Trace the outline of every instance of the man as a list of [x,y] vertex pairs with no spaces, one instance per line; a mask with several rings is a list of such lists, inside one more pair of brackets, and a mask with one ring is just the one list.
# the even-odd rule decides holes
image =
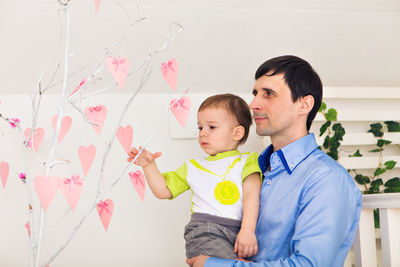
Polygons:
[[272,144],[263,151],[259,158],[259,163],[264,176],[260,198],[260,208],[256,231],[259,252],[247,262],[243,261],[212,258],[203,255],[187,260],[188,264],[195,267],[202,266],[255,266],[300,266],[337,267],[342,266],[353,241],[358,224],[361,207],[361,195],[352,178],[344,168],[318,148],[313,134],[308,133],[312,122],[321,104],[322,94],[322,84],[319,77],[307,61],[294,56],[283,56],[268,60],[260,66],[255,75],[256,80],[253,92],[254,98],[250,105],[256,126],[257,135],[270,136]]

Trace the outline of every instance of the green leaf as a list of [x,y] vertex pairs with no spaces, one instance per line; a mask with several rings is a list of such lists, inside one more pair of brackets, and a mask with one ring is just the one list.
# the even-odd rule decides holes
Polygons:
[[400,187],[400,181],[399,177],[395,177],[391,179],[390,179],[387,181],[386,182],[384,185],[387,187]]
[[325,102],[322,102],[320,107],[319,112],[323,112],[322,111],[326,110],[327,106]]
[[395,121],[385,121],[384,123],[387,125],[388,131],[389,132],[400,132],[400,123]]
[[370,181],[369,177],[365,176],[361,174],[357,174],[354,178],[358,184],[362,185],[367,184],[371,183],[370,182]]
[[386,172],[386,169],[381,168],[377,168],[374,173],[374,176],[378,176]]
[[330,157],[337,161],[338,159],[338,152],[336,151],[331,151],[327,153]]
[[373,123],[375,124],[370,124],[370,130],[368,132],[374,133],[372,134],[376,137],[382,137],[384,133],[383,134],[382,128],[383,128],[382,124],[378,123]]
[[338,139],[337,136],[334,135],[334,136],[330,138],[330,149],[331,151],[335,151],[339,148],[340,144]]
[[384,184],[383,183],[382,179],[376,179],[372,181],[371,184],[372,187],[376,187],[380,188],[378,187]]
[[379,152],[383,151],[383,149],[382,148],[378,148],[376,149],[370,150],[367,152],[374,152],[372,153]]
[[392,143],[392,141],[381,139],[380,138],[377,142],[377,146],[379,147],[383,147],[384,145],[388,145]]
[[320,135],[318,136],[322,136],[331,124],[331,121],[328,121],[326,122],[321,126],[320,131]]
[[335,134],[334,134],[337,138],[337,139],[341,141],[342,139],[343,141],[343,137],[345,134],[345,130],[340,123],[335,123],[332,127],[333,131],[334,129]]
[[337,119],[337,111],[335,109],[331,108],[326,112],[328,113],[325,113],[325,117],[327,121],[336,121]]
[[362,157],[362,155],[359,150],[358,148],[356,151],[357,152],[355,152],[351,155],[348,157]]
[[371,182],[370,187],[368,191],[370,194],[379,193],[380,191],[380,186],[384,184],[383,183],[382,179],[376,179]]
[[387,170],[390,170],[394,168],[397,162],[392,160],[390,161],[388,161],[383,164],[385,165]]
[[324,140],[323,147],[326,149],[328,149],[330,144],[330,137],[328,136],[326,136]]
[[400,187],[392,187],[384,189],[385,194],[386,193],[389,193],[400,192]]

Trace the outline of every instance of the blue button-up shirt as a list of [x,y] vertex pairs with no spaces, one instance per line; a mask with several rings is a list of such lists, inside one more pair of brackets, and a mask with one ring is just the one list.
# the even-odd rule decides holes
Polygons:
[[273,152],[273,147],[269,146],[259,157],[259,164],[264,174],[264,178],[261,190],[259,215],[256,230],[259,252],[252,258],[252,262],[212,258],[207,259],[205,267],[222,266],[298,266],[337,267],[342,266],[353,241],[358,224],[361,207],[361,193],[351,177],[345,169],[325,153],[318,148],[313,134],[309,134],[303,137],[277,151]]

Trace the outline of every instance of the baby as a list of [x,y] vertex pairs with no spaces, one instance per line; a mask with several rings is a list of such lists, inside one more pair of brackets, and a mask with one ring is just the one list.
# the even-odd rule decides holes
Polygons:
[[[247,104],[242,98],[231,94],[221,94],[209,97],[200,105],[197,116],[199,133],[198,142],[203,151],[209,155],[205,158],[191,159],[175,170],[161,174],[154,160],[161,156],[160,152],[154,153],[144,150],[134,163],[142,167],[149,186],[154,195],[160,199],[172,199],[187,190],[192,190],[192,212],[191,219],[185,228],[186,252],[187,259],[201,254],[209,256],[232,259],[249,257],[255,255],[258,249],[255,231],[259,208],[259,197],[262,177],[258,162],[258,153],[242,153],[237,150],[239,145],[244,143],[247,139],[252,120],[251,113]],[[140,151],[136,148],[132,148],[128,154],[130,163]]]

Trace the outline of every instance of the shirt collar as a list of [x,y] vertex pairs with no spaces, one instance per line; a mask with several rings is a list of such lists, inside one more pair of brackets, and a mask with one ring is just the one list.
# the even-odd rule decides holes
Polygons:
[[[279,156],[281,160],[283,165],[290,175],[296,167],[313,151],[318,147],[313,133],[311,133],[287,145],[276,152]],[[273,153],[273,148],[271,144],[260,154],[259,159],[259,164],[261,169],[264,174],[270,165],[270,158]]]
[[236,150],[230,150],[232,151],[221,152],[223,153],[218,153],[215,155],[210,155],[210,156],[206,158],[206,160],[211,161],[213,161],[221,159],[232,156],[235,156],[241,154],[240,151]]

